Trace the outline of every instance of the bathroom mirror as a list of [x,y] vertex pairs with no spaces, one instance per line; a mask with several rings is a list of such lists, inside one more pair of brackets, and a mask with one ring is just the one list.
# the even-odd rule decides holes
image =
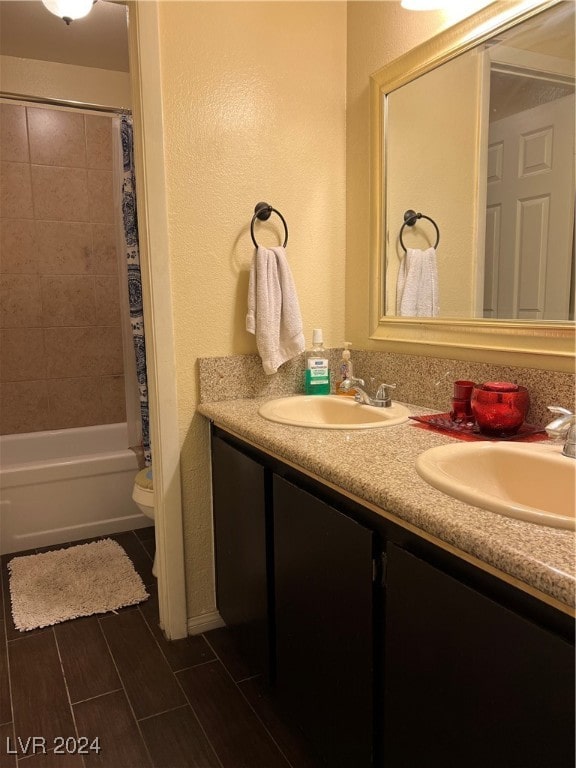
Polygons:
[[[371,338],[404,344],[434,345],[434,354],[574,370],[574,2],[527,0],[492,4],[371,75]],[[407,248],[425,249],[434,244],[440,234],[436,256],[440,306],[436,317],[402,316],[396,300],[398,274]],[[424,215],[412,226],[404,225],[404,212],[411,209]],[[469,351],[482,349],[482,357]]]

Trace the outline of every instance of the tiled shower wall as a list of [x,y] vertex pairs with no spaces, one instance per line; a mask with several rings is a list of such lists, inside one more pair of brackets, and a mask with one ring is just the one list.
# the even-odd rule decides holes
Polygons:
[[80,113],[76,111],[0,103],[0,231],[0,434],[10,434],[126,421],[120,303],[112,174],[112,117]]

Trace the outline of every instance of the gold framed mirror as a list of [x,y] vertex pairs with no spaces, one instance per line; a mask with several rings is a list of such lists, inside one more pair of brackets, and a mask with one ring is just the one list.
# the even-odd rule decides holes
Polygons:
[[[468,254],[472,267],[467,267],[483,285],[471,288],[473,310],[469,312],[457,310],[433,317],[397,316],[391,306],[391,277],[386,286],[386,267],[399,261],[398,235],[403,223],[401,216],[389,221],[387,204],[393,193],[404,181],[401,167],[388,153],[388,142],[393,134],[389,122],[391,104],[399,103],[398,95],[407,93],[405,86],[422,85],[426,74],[437,76],[441,66],[446,69],[456,60],[489,49],[497,37],[505,37],[526,21],[537,28],[546,14],[574,5],[561,0],[514,0],[506,3],[496,2],[405,54],[373,74],[370,79],[371,119],[370,235],[371,241],[370,307],[370,339],[385,342],[387,349],[412,353],[568,371],[573,371],[575,359],[574,288],[573,281],[574,247],[573,208],[571,215],[571,248],[568,258],[572,276],[568,281],[570,307],[550,319],[509,311],[498,319],[482,309],[485,267],[477,268],[477,253],[483,252],[487,231],[486,193],[478,179],[478,168],[488,169],[486,88],[470,101],[475,107],[468,115],[467,128],[460,133],[466,141],[458,142],[458,152],[467,141],[469,151],[475,153],[475,177],[468,180],[476,211],[481,210],[480,215],[455,212],[454,220],[464,221],[467,226],[466,237],[457,241],[463,244],[460,258]],[[443,232],[452,224],[452,217],[421,208],[417,196],[405,201],[405,206],[432,217]],[[443,175],[424,176],[417,183],[437,186],[439,198],[443,195],[442,185]],[[456,151],[449,156],[443,151],[446,168],[458,166],[461,162]],[[433,228],[426,233],[423,220],[417,228],[434,239]],[[430,93],[437,93],[437,83],[429,87]],[[572,170],[571,206],[574,199]],[[486,149],[481,146],[481,137],[486,138]],[[476,71],[486,65],[475,62]],[[455,186],[460,195],[461,179]],[[419,114],[414,109],[412,124]],[[569,80],[574,81],[572,64]],[[442,301],[442,277],[439,293]],[[574,155],[567,162],[574,164]]]

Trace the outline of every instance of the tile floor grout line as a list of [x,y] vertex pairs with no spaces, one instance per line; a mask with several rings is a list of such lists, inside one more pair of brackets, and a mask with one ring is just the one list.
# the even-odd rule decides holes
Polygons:
[[[62,660],[62,656],[56,632],[52,627],[52,631],[58,656],[63,679],[65,687],[68,704],[74,726],[76,738],[79,739],[79,733],[74,710],[72,703],[64,666]],[[84,757],[80,754],[81,765],[85,767]]]
[[37,634],[48,632],[53,629],[54,625],[47,625],[43,627],[37,627],[33,629],[29,630],[18,630],[15,626],[14,628],[20,633],[17,637],[9,638],[7,636],[7,642],[12,643],[21,641]]
[[74,706],[97,699],[112,693],[116,693],[123,690],[122,686],[102,693],[76,701],[71,701],[71,705]]
[[249,675],[236,681],[236,683],[239,687],[241,683],[242,683],[255,679],[259,677],[262,677],[263,673],[258,673],[260,674]]
[[142,743],[150,762],[150,766],[154,768],[155,764],[141,729],[126,689],[125,684],[106,636],[102,627],[100,617],[97,618],[99,628],[115,668],[122,687],[122,690],[136,726]]
[[186,700],[186,703],[179,705],[175,707],[172,707],[160,712],[137,719],[139,723],[164,715],[171,712],[190,707],[190,705]]
[[219,660],[215,658],[204,661],[184,667],[178,669],[172,670],[173,674],[177,674],[182,672],[212,663]]
[[[170,672],[175,680],[194,716],[212,751],[222,768],[224,768],[219,756],[212,742],[204,728],[196,711],[186,694],[177,676],[177,671],[173,670],[160,644],[154,634],[144,614],[138,605],[138,609],[146,627],[160,651],[169,668]],[[184,669],[189,669],[216,661],[216,659],[212,659],[197,665],[193,665]],[[179,672],[184,670],[177,670]]]
[[145,554],[149,560],[153,563],[154,559],[150,554],[146,548],[145,548],[143,543],[138,537],[134,530],[133,534],[134,533],[136,540]]
[[[179,679],[177,674],[173,672],[174,677],[183,694],[188,706],[189,706],[196,721],[213,753],[217,760],[221,768],[225,767],[217,751],[193,705],[186,694],[186,692]],[[207,663],[217,663],[218,659],[214,659]]]
[[226,673],[246,703],[271,739],[286,762],[288,768],[293,768],[292,764],[256,710],[252,704],[245,695],[243,691],[233,677],[226,665],[218,655],[213,645],[209,641],[205,636],[205,639],[222,665]]

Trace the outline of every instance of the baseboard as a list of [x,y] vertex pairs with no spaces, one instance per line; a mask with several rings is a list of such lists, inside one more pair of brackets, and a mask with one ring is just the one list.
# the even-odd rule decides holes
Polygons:
[[196,635],[218,628],[225,626],[225,624],[217,610],[209,613],[194,617],[189,617],[187,620],[188,635]]

